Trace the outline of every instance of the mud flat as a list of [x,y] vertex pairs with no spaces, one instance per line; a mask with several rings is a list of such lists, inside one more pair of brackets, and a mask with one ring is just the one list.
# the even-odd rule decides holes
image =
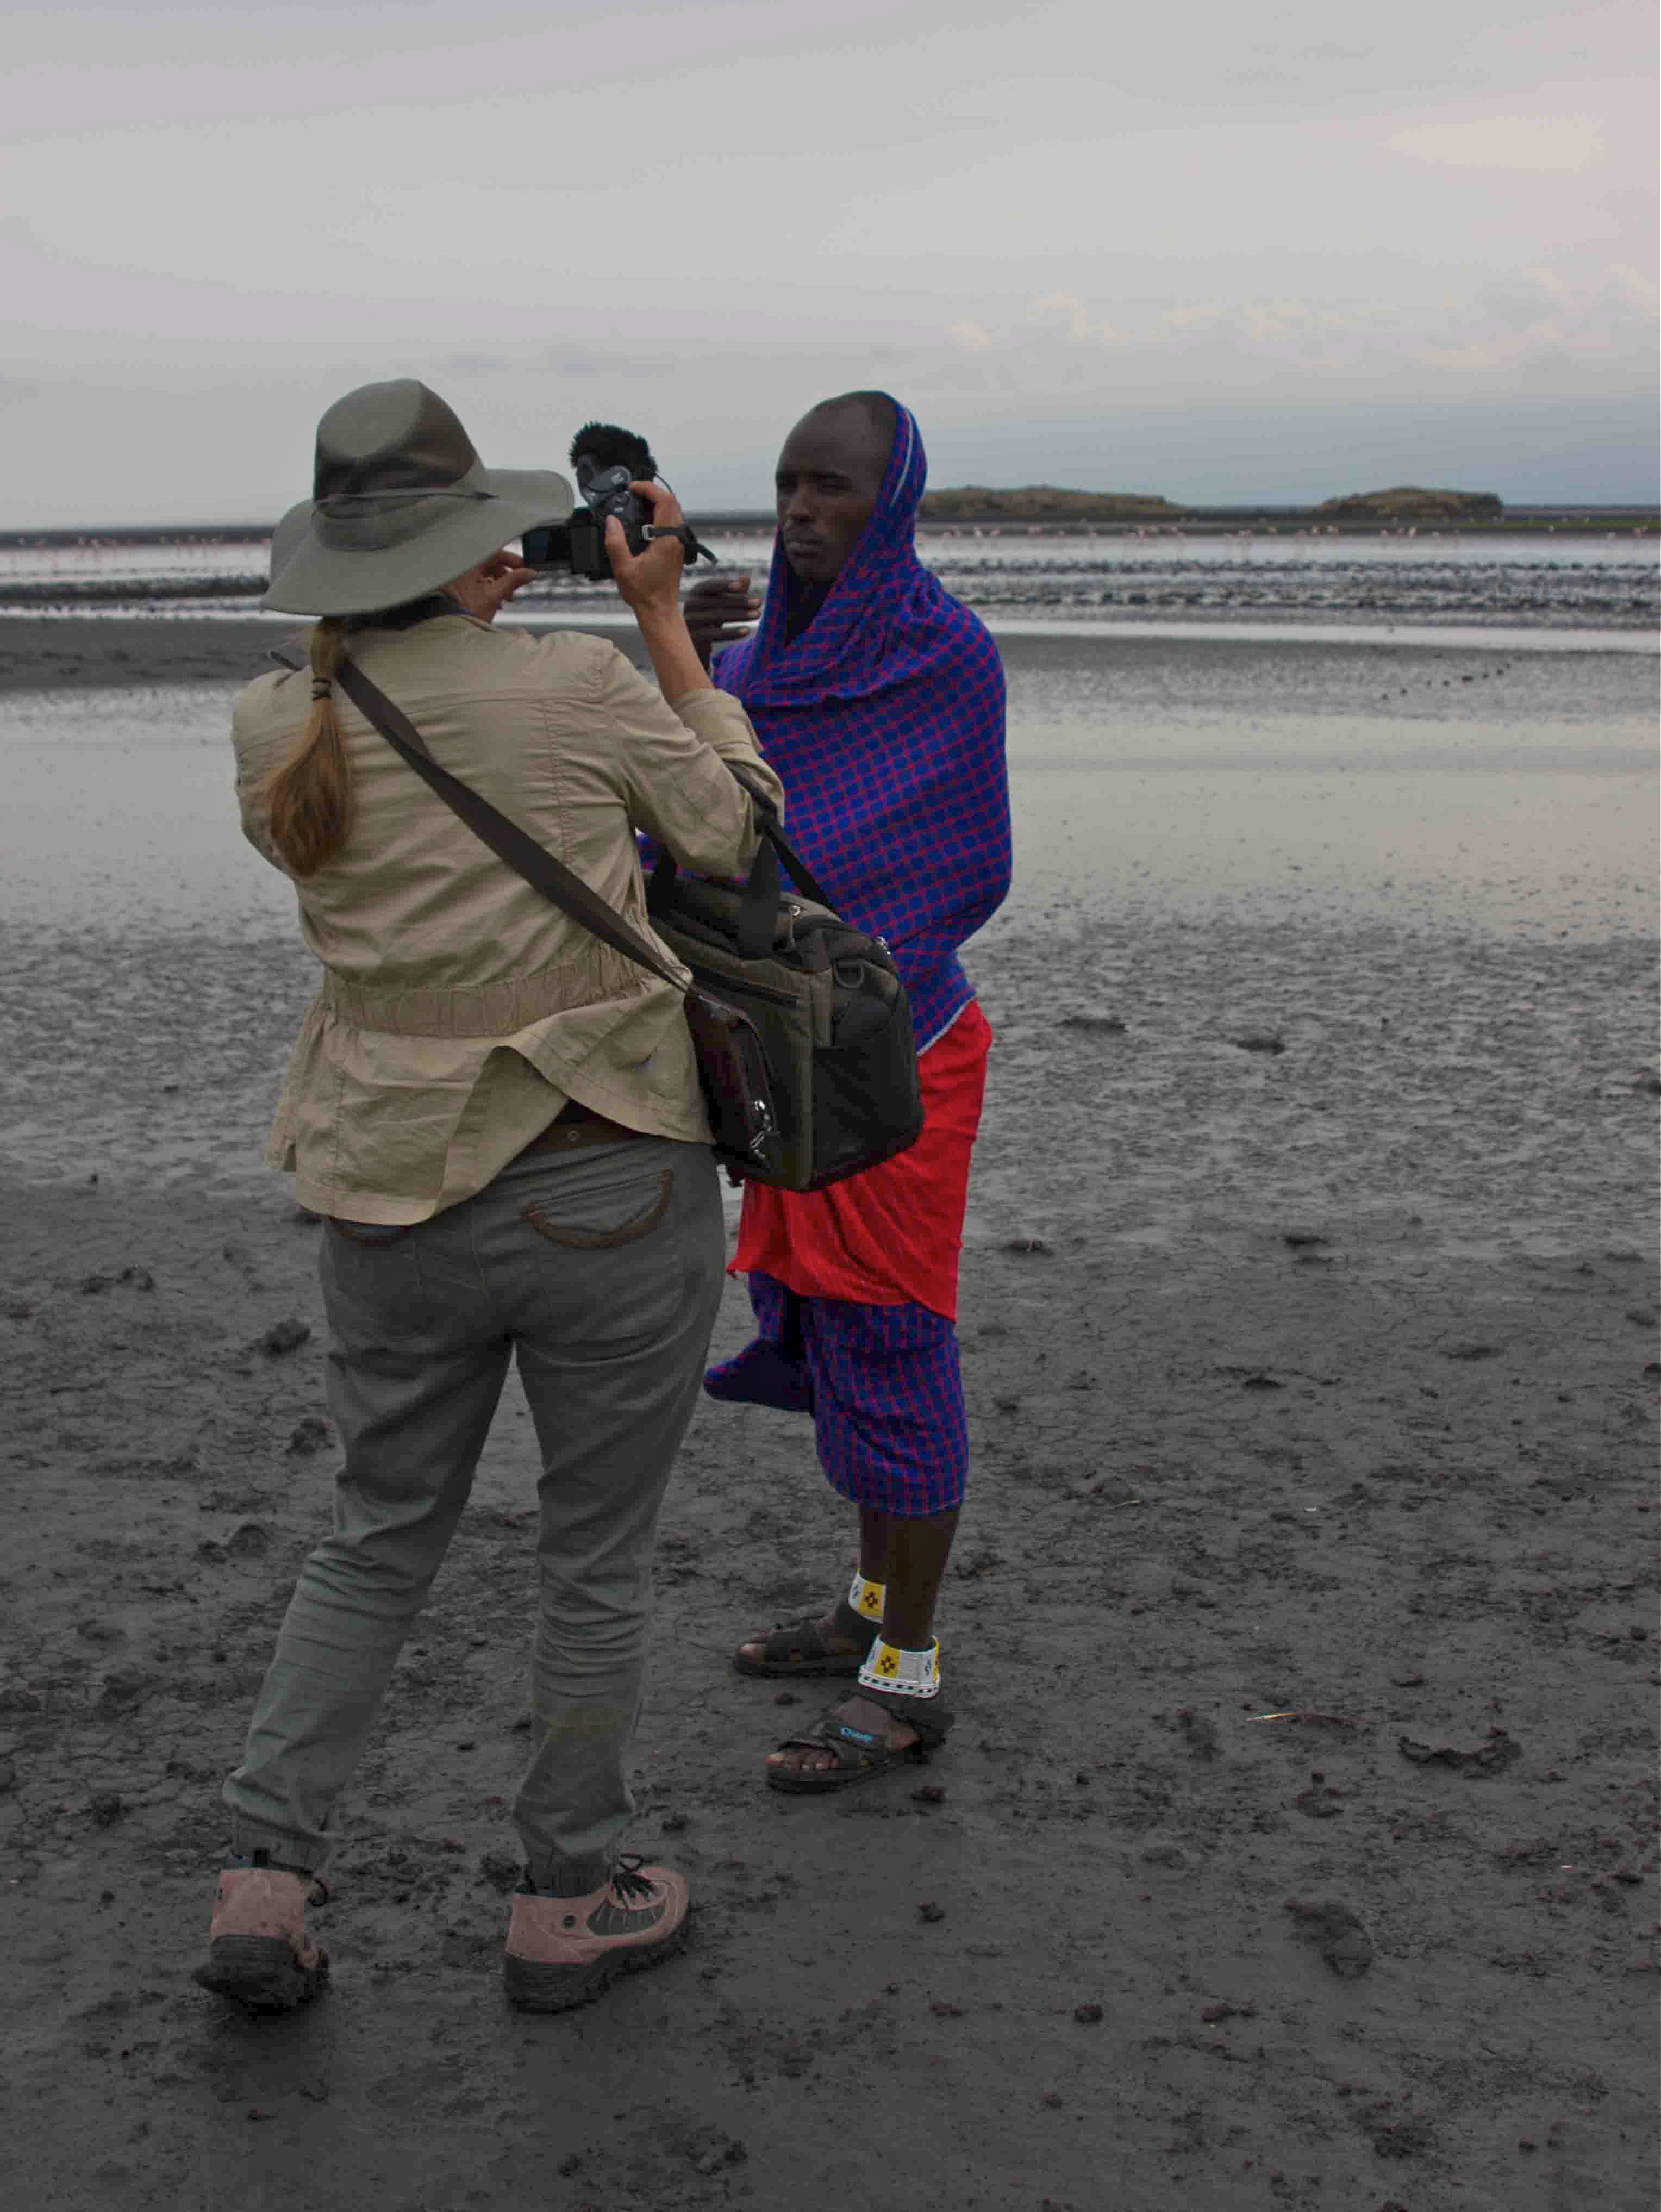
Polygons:
[[[966,1255],[963,1330],[978,1468],[940,1622],[958,1729],[935,1765],[821,1805],[768,1796],[760,1758],[814,1711],[728,1669],[739,1636],[827,1598],[846,1571],[846,1531],[796,1417],[706,1407],[667,1507],[634,1847],[688,1868],[700,1907],[688,1954],[571,2020],[524,2021],[499,2000],[535,1562],[529,1422],[509,1392],[464,1521],[353,1796],[319,1929],[337,1961],[331,1994],[287,2022],[230,2020],[191,1984],[222,1830],[216,1801],[299,1559],[326,1524],[335,1447],[322,1413],[317,1237],[253,1152],[311,978],[258,876],[203,875],[173,912],[136,897],[113,835],[77,898],[2,914],[10,972],[0,1036],[0,1391],[8,1666],[0,1691],[0,1865],[10,1961],[1,2000],[11,2162],[41,2208],[538,2212],[833,2211],[881,2190],[897,2206],[1171,2212],[1460,2205],[1492,2212],[1648,2212],[1657,1984],[1656,1569],[1655,953],[1644,846],[1610,841],[1650,787],[1632,760],[1643,675],[1598,662],[1597,702],[1537,664],[1527,699],[1446,654],[1393,659],[1396,697],[1344,655],[1277,661],[1233,708],[1209,649],[1118,663],[1111,696],[1064,653],[1012,668],[1025,886],[975,955],[998,1042]],[[1458,840],[1361,848],[1346,830],[1417,779],[1428,820],[1472,803]],[[57,706],[9,768],[72,754],[88,726]],[[182,728],[177,752],[132,738],[145,772],[187,756],[189,694],[167,690],[147,726]],[[1516,829],[1549,778],[1559,861]],[[312,1334],[276,1355],[261,1340],[291,1318]],[[745,1334],[735,1286],[717,1348]]]

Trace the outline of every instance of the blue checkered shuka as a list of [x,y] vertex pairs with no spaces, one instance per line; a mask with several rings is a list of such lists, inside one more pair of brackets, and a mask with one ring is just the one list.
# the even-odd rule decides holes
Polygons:
[[[872,517],[806,632],[787,642],[789,571],[781,540],[776,539],[766,601],[755,635],[727,648],[716,661],[716,682],[743,703],[785,792],[787,831],[806,865],[848,921],[888,943],[909,994],[919,1051],[939,1038],[974,997],[958,951],[1007,896],[1011,874],[1011,835],[1005,749],[1005,686],[998,651],[979,618],[950,595],[917,557],[915,535],[927,461],[915,417],[896,401],[897,433]],[[819,1457],[834,1489],[853,1502],[903,1518],[954,1510],[964,1498],[969,1450],[958,1342],[953,1322],[916,1302],[876,1305],[796,1295],[763,1273],[749,1280],[761,1342],[782,1349],[812,1407]]]
[[785,644],[789,573],[781,540],[776,539],[766,601],[755,635],[728,647],[715,661],[716,683],[741,700],[785,788],[789,838],[846,920],[890,945],[910,996],[919,1050],[940,1036],[973,995],[958,949],[999,907],[1010,887],[1011,837],[1005,750],[1005,685],[997,649],[979,618],[951,596],[917,557],[914,530],[926,477],[926,456],[914,417],[896,402],[897,433],[873,516],[805,634]]

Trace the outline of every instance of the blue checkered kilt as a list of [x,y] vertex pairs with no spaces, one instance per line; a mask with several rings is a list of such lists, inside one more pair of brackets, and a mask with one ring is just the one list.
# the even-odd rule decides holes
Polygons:
[[806,1366],[812,1389],[816,1446],[821,1466],[834,1491],[852,1502],[899,1517],[924,1517],[955,1510],[963,1503],[968,1466],[968,1437],[957,1334],[952,1322],[919,1304],[875,1305],[797,1296],[760,1270],[747,1278],[760,1335]]

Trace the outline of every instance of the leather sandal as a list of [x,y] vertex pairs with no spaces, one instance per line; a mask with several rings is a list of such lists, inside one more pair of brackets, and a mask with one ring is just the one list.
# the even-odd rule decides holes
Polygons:
[[737,1671],[749,1676],[774,1679],[858,1675],[881,1626],[863,1617],[843,1598],[834,1608],[836,1631],[851,1641],[858,1639],[859,1650],[851,1653],[832,1652],[827,1648],[819,1618],[809,1619],[745,1638],[745,1644],[761,1642],[763,1650],[761,1658],[748,1657],[743,1644],[735,1650],[732,1662]]
[[786,1794],[831,1794],[904,1765],[924,1764],[944,1741],[955,1717],[937,1698],[925,1700],[867,1688],[862,1685],[857,1697],[916,1730],[918,1741],[898,1751],[888,1748],[885,1731],[863,1729],[833,1708],[822,1716],[810,1732],[788,1738],[776,1748],[784,1752],[798,1748],[830,1751],[835,1762],[833,1766],[805,1769],[767,1767],[767,1785]]

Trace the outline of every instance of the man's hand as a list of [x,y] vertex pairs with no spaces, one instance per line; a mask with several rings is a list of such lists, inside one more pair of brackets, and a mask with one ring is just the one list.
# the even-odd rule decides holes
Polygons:
[[696,584],[688,594],[683,609],[689,632],[705,668],[709,668],[714,647],[745,637],[760,611],[761,600],[750,594],[750,580],[748,574],[734,577],[715,577]]

